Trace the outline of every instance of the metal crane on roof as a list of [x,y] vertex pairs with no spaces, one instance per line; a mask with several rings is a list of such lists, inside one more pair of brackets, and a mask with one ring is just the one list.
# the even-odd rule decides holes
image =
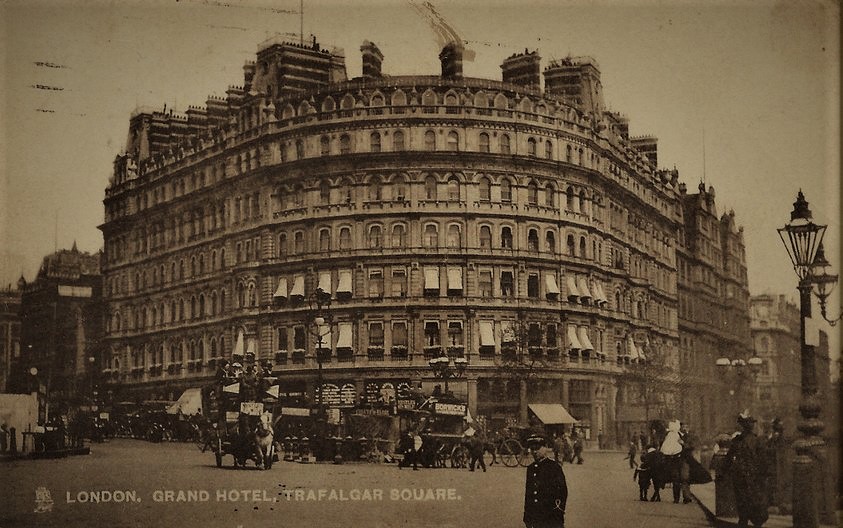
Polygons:
[[419,3],[415,0],[408,0],[409,3],[418,14],[424,18],[433,30],[435,34],[436,43],[440,49],[451,43],[456,43],[463,47],[463,61],[473,61],[475,56],[475,52],[464,47],[467,41],[463,40],[456,31],[437,10],[433,4],[429,1]]

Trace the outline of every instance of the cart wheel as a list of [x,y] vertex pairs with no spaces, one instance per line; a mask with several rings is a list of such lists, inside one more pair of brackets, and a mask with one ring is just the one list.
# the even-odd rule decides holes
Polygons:
[[223,458],[221,453],[215,453],[216,465],[218,468],[222,467]]
[[501,445],[498,454],[500,459],[505,466],[510,467],[515,467],[519,465],[519,459],[522,453],[522,446],[516,439],[506,439]]
[[522,449],[518,455],[518,464],[523,467],[529,466],[530,462],[531,457],[529,451]]
[[456,445],[451,454],[451,468],[465,468],[467,465],[467,449],[460,445]]

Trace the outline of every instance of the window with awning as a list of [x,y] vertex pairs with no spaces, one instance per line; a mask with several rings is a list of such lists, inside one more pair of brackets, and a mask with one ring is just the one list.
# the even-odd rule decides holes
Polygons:
[[439,281],[439,267],[424,267],[424,289],[426,293],[434,293],[438,294],[440,288]]
[[462,268],[450,267],[447,269],[448,289],[448,293],[457,292],[461,292],[463,289],[463,283]]
[[338,328],[338,332],[337,349],[352,349],[352,322],[341,322],[337,324]]
[[602,305],[607,303],[609,299],[607,299],[601,283],[599,281],[595,281],[593,286],[593,290],[595,297],[595,302]]
[[638,350],[635,344],[632,336],[628,336],[627,341],[626,352],[626,356],[632,361],[638,359]]
[[588,331],[588,327],[580,327],[578,334],[579,340],[582,346],[582,351],[593,351],[594,348],[589,338]]
[[567,330],[568,344],[569,349],[573,351],[578,351],[582,349],[582,346],[577,336],[576,325],[569,325]]
[[288,287],[287,278],[285,277],[279,279],[279,282],[274,294],[273,295],[273,299],[280,301],[286,300],[288,295]]
[[577,286],[581,299],[589,299],[593,297],[590,291],[585,277],[584,276],[580,276],[577,281]]
[[318,287],[321,291],[327,295],[331,295],[332,291],[332,279],[330,271],[323,271],[319,273],[318,283]]
[[408,342],[407,323],[403,321],[392,321],[392,346],[401,346],[406,347]]
[[293,286],[290,292],[290,297],[293,298],[304,299],[304,275],[296,275],[294,278]]
[[560,291],[557,282],[555,273],[547,272],[545,275],[546,297],[549,298],[555,298],[559,295]]
[[341,293],[342,294],[347,297],[350,297],[352,293],[352,270],[340,270],[338,276],[338,284],[336,292],[339,297]]
[[577,288],[575,278],[572,274],[566,277],[567,293],[567,298],[579,298],[580,294]]
[[479,321],[480,339],[480,347],[495,347],[495,341],[492,321]]

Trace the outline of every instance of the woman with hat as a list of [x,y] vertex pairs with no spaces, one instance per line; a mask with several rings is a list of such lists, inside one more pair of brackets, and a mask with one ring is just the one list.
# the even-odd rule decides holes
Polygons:
[[767,506],[767,496],[765,488],[766,464],[764,444],[754,432],[755,420],[746,410],[737,417],[737,422],[741,430],[733,439],[726,457],[725,466],[725,471],[731,474],[739,518],[738,527],[747,527],[750,520],[755,527],[763,526],[768,517]]
[[545,438],[537,435],[529,437],[527,443],[534,458],[534,462],[528,466],[526,480],[524,513],[523,520],[527,528],[559,528],[564,527],[564,518],[568,492],[564,473],[561,466],[550,457],[554,451]]

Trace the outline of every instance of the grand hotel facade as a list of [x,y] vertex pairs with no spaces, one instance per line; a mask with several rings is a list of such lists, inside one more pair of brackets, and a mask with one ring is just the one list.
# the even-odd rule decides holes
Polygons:
[[441,51],[441,76],[388,76],[381,73],[382,53],[373,43],[363,43],[363,76],[347,80],[343,52],[271,39],[259,46],[256,61],[244,65],[244,83],[181,114],[140,109],[131,115],[126,151],[117,156],[105,197],[103,276],[106,302],[104,377],[124,397],[174,399],[184,388],[209,383],[219,360],[230,356],[238,338],[280,376],[282,392],[314,394],[317,383],[317,340],[307,318],[316,288],[331,294],[329,326],[323,327],[322,378],[327,391],[340,391],[346,403],[361,404],[385,387],[412,386],[427,392],[444,381],[435,378],[428,360],[441,355],[468,362],[462,378],[449,380],[449,389],[466,400],[471,414],[491,420],[527,420],[529,403],[560,403],[607,445],[643,428],[643,419],[679,415],[681,369],[677,245],[684,241],[686,193],[676,170],[658,170],[656,138],[629,138],[627,119],[604,108],[598,64],[591,58],[569,58],[551,63],[542,73],[537,52],[512,55],[502,63],[503,81],[463,77],[461,47],[450,44]]

